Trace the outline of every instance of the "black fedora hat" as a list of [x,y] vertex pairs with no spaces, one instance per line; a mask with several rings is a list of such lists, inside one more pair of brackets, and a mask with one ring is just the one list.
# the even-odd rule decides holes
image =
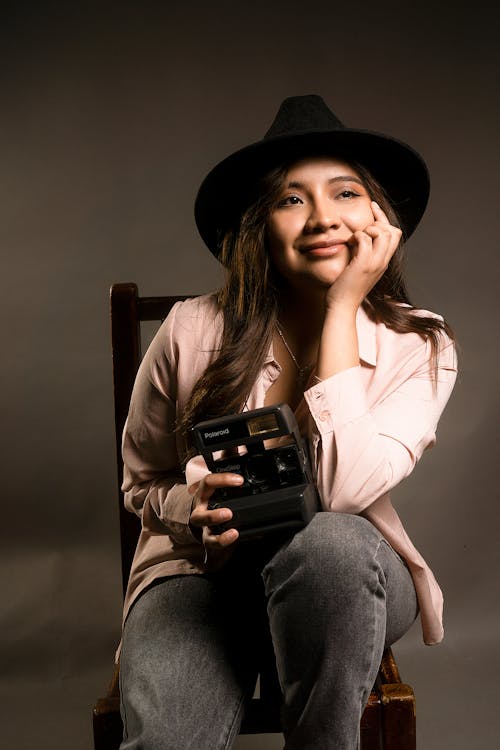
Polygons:
[[379,133],[345,127],[318,94],[286,98],[283,102],[271,126],[262,140],[236,151],[214,167],[202,182],[195,201],[195,220],[202,239],[215,256],[219,256],[221,239],[229,228],[234,227],[241,214],[256,197],[255,192],[258,179],[274,166],[314,154],[329,155],[358,163],[365,166],[385,191],[398,217],[405,239],[412,234],[425,211],[429,194],[429,177],[427,168],[421,156],[408,145],[396,139]]

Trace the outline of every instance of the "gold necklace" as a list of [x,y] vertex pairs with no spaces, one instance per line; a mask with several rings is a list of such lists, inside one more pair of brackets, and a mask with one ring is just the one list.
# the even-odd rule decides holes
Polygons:
[[289,345],[279,324],[276,322],[276,328],[279,335],[287,351],[296,367],[297,371],[297,378],[301,388],[304,388],[309,378],[314,365],[313,363],[307,365],[303,367],[300,366],[299,363]]

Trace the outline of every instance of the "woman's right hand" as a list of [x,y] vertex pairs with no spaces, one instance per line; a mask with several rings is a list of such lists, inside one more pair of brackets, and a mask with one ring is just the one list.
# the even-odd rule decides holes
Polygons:
[[244,480],[240,475],[231,473],[209,473],[202,480],[189,488],[189,492],[194,495],[190,520],[190,524],[195,530],[199,530],[205,551],[205,562],[209,569],[216,569],[222,565],[232,553],[232,546],[238,538],[239,534],[236,529],[229,529],[217,535],[213,528],[228,521],[232,518],[232,511],[228,508],[208,509],[208,503],[215,490],[220,487],[240,486]]

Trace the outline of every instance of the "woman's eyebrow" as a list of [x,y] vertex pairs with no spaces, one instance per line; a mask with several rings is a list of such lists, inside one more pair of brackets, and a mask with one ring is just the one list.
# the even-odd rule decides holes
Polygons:
[[[328,184],[331,184],[339,182],[355,182],[364,187],[363,181],[358,177],[353,175],[340,175],[331,178],[327,180]],[[292,188],[305,189],[308,185],[299,181],[294,180],[287,183],[287,188]]]

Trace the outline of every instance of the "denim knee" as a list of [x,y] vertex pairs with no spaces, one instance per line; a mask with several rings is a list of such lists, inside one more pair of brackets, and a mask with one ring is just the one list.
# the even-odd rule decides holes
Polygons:
[[313,519],[310,524],[298,533],[269,561],[262,573],[268,595],[287,579],[301,577],[301,585],[306,586],[308,581],[313,581],[316,592],[323,585],[330,591],[335,580],[337,588],[343,584],[352,589],[354,583],[360,584],[365,577],[373,580],[374,571],[378,578],[382,573],[376,559],[378,549],[383,538],[379,531],[367,520],[357,515],[328,512],[319,512]]

